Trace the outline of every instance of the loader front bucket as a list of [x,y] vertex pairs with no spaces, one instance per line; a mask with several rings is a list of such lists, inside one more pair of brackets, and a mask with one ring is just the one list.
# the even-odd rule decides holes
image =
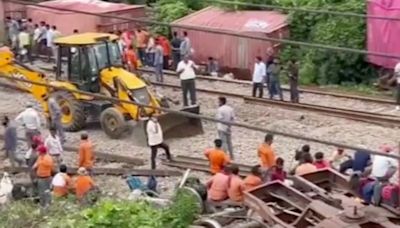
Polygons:
[[[165,139],[189,137],[197,135],[204,133],[202,125],[201,119],[185,117],[185,116],[172,113],[167,113],[159,116],[159,122],[163,130],[164,137]],[[200,106],[193,106],[189,107],[186,107],[180,110],[181,111],[197,114],[201,113],[200,112]]]
[[[163,131],[164,139],[178,138],[182,138],[189,137],[197,135],[204,133],[201,120],[194,118],[190,118],[180,115],[172,113],[165,113],[158,117],[159,122]],[[140,121],[134,123],[130,128],[131,134],[131,138],[134,144],[138,146],[147,147],[146,125],[147,121]],[[194,106],[192,107],[186,107],[180,110],[181,111],[189,112],[190,113],[199,114],[200,110],[199,106]]]

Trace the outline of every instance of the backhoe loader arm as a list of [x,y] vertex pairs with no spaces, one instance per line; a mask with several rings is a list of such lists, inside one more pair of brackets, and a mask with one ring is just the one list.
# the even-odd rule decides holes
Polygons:
[[[44,74],[37,72],[22,64],[18,63],[14,60],[14,56],[12,52],[4,51],[0,51],[0,74],[8,78],[17,78],[43,83],[49,83],[46,79]],[[7,83],[16,86],[16,87],[29,93],[40,103],[45,113],[48,113],[48,109],[46,100],[49,90],[47,87],[42,86],[24,82],[12,80],[7,80]]]

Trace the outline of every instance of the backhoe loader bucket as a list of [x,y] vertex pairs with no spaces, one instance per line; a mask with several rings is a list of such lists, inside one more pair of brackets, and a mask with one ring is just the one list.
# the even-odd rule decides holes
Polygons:
[[[197,135],[204,133],[201,120],[200,119],[185,117],[185,116],[172,113],[166,113],[159,116],[158,119],[159,122],[163,131],[164,139],[179,138],[189,137]],[[135,145],[140,146],[147,146],[146,125],[148,121],[141,121],[135,123],[131,128],[131,136],[133,140]],[[191,107],[186,107],[180,110],[181,111],[189,112],[190,113],[199,114],[199,106],[195,106]]]

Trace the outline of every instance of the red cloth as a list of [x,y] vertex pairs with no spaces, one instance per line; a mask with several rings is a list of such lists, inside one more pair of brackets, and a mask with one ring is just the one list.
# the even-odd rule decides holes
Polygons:
[[37,149],[38,153],[41,154],[46,154],[47,153],[47,149],[44,145],[40,145]]
[[279,169],[275,168],[274,169],[271,175],[271,181],[277,180],[284,181],[286,178],[287,174],[283,169]]
[[166,37],[162,36],[159,36],[158,38],[163,49],[163,52],[164,56],[170,56],[171,52],[171,46],[169,41]]

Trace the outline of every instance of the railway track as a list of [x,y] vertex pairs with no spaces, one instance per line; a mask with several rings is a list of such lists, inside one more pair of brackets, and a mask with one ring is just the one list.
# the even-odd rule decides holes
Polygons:
[[[244,103],[253,104],[267,106],[276,106],[288,109],[299,110],[314,112],[326,115],[348,119],[358,121],[364,122],[391,127],[400,127],[400,117],[392,115],[361,111],[357,111],[348,109],[327,107],[328,106],[319,106],[310,104],[300,103],[294,103],[263,98],[256,98],[234,93],[228,92],[222,92],[214,90],[205,89],[201,88],[197,88],[196,90],[204,93],[216,95],[243,99]],[[180,89],[182,86],[171,84],[162,83],[156,82],[150,82],[155,85],[169,88]]]
[[[176,156],[173,161],[162,160],[163,164],[168,166],[183,169],[190,169],[198,171],[210,173],[209,172],[210,169],[208,160],[201,158],[185,156]],[[250,174],[252,166],[241,164],[234,163],[232,164],[236,164],[239,166],[240,172],[239,174],[242,176],[246,176]]]
[[[299,93],[306,93],[318,95],[329,96],[340,98],[356,100],[381,104],[387,104],[396,105],[396,102],[390,99],[381,98],[368,96],[363,96],[346,93],[331,92],[323,91],[322,89],[308,88],[299,88]],[[232,79],[219,78],[210,76],[199,75],[195,78],[203,80],[222,82],[226,83],[237,84],[250,87],[253,84],[249,81]],[[178,77],[174,71],[166,70],[163,75],[174,77]],[[139,72],[151,73],[155,72],[153,70],[146,68],[148,69],[140,69]],[[282,86],[282,91],[290,91],[288,87]]]

